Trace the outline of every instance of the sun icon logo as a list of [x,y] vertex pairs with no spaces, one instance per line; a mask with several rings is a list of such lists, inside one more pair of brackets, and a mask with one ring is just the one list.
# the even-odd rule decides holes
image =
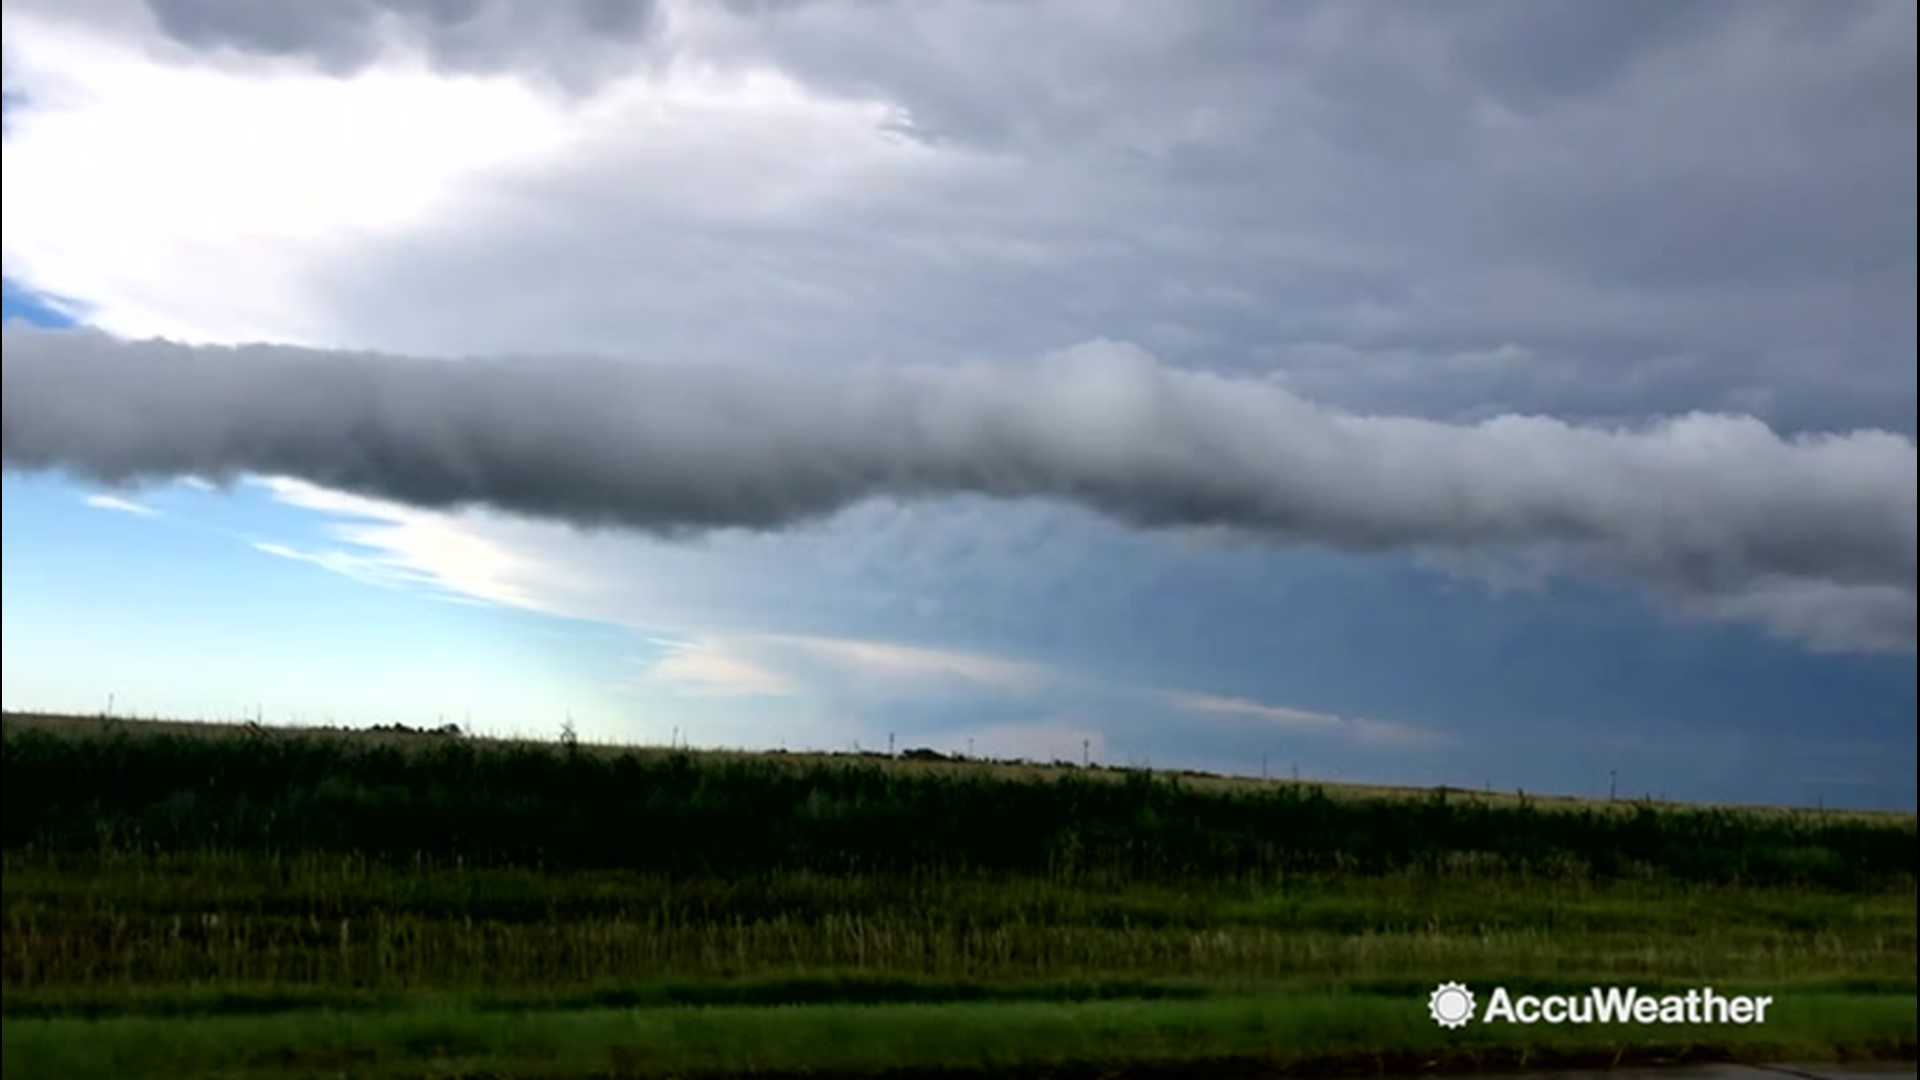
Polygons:
[[1474,994],[1464,985],[1457,982],[1445,982],[1436,987],[1429,997],[1429,1011],[1432,1018],[1439,1026],[1452,1029],[1463,1027],[1473,1016],[1475,1005]]

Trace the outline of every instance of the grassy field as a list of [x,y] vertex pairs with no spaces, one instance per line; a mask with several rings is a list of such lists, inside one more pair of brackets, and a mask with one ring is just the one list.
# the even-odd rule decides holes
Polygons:
[[[442,734],[430,728],[343,728],[246,723],[115,718],[97,715],[6,713],[3,722],[9,732],[41,731],[71,736],[104,735],[132,728],[144,733],[221,740],[240,736],[308,742],[344,739],[361,746],[377,744],[415,753],[441,744]],[[1205,793],[1260,791],[1305,787],[1339,800],[1428,797],[1441,790],[1456,802],[1491,806],[1578,809],[1630,812],[1641,807],[1691,809],[1693,804],[1629,793],[1614,801],[1523,790],[1411,787],[1159,770],[1157,776],[1178,778],[1189,789]],[[1049,780],[1071,775],[1096,781],[1123,779],[1139,770],[1113,766],[943,756],[915,759],[907,749],[892,757],[879,752],[753,751],[702,748],[697,754],[706,762],[752,761],[781,763],[792,768],[873,763],[920,774],[1019,780]],[[1910,813],[1839,807],[1795,807],[1757,805],[1737,807],[1749,815],[1898,822],[1914,820]],[[676,750],[655,745],[608,745],[582,742],[576,750],[598,758],[634,756],[649,761],[672,756]],[[551,751],[553,741],[489,736],[476,740],[492,747],[520,747]]]
[[[391,733],[369,735],[7,716],[0,790],[5,932],[0,957],[5,1064],[29,1076],[240,1075],[632,1076],[839,1073],[1100,1075],[1437,1068],[1631,1059],[1912,1056],[1915,1042],[1915,823],[1912,815],[1690,807],[1356,789],[1116,770],[796,755],[697,754]],[[1611,983],[1677,991],[1703,985],[1775,995],[1781,1012],[1763,1027],[1434,1027],[1425,994],[1451,979],[1546,993]]]
[[1915,998],[1804,994],[1762,1036],[1731,1044],[1709,1026],[1677,1027],[1653,1036],[1620,1025],[1570,1033],[1499,1029],[1471,1039],[1455,1039],[1406,1009],[1404,998],[1351,993],[1336,997],[1032,1003],[821,1005],[807,1007],[717,1006],[695,1009],[597,1009],[490,1016],[466,1009],[428,1006],[369,1014],[314,1012],[215,1018],[190,1024],[147,1018],[42,1021],[8,1033],[5,1065],[31,1075],[126,1077],[344,1075],[366,1077],[432,1075],[589,1076],[620,1075],[788,1076],[805,1075],[1179,1075],[1215,1077],[1553,1066],[1562,1063],[1676,1062],[1755,1054],[1783,1060],[1830,1056],[1837,1045],[1858,1058],[1911,1052],[1911,1046],[1885,1034],[1911,1024]]

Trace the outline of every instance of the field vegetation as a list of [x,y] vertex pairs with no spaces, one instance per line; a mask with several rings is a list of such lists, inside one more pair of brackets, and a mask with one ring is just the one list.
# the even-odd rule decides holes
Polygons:
[[[906,1070],[994,1073],[1081,1066],[1103,1070],[1398,1068],[1624,1058],[1911,1056],[1914,1040],[1916,830],[1912,815],[1668,806],[1441,793],[1363,792],[1295,783],[915,758],[716,754],[480,740],[449,732],[357,734],[7,717],[0,795],[5,937],[0,952],[6,1064],[28,1075],[669,1075]],[[1438,1031],[1425,1017],[1426,991],[1445,980],[1571,991],[1596,983],[1770,993],[1783,1001],[1780,1021],[1758,1030]]]

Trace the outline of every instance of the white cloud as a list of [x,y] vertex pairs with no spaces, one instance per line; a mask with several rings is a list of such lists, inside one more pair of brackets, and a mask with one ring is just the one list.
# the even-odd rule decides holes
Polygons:
[[1911,655],[1916,635],[1914,603],[1910,592],[1893,585],[1771,578],[1729,596],[1692,598],[1678,605],[1680,612],[1697,617],[1758,624],[1775,637],[1800,643],[1817,652]]
[[[429,582],[438,588],[480,600],[549,613],[557,612],[541,600],[541,588],[591,588],[555,560],[514,551],[461,524],[456,517],[348,494],[281,476],[260,479],[258,483],[284,504],[322,513],[337,519],[328,529],[346,548],[329,552],[300,554],[296,556],[353,576],[366,574],[378,579]],[[270,545],[274,554],[293,555],[284,545]]]
[[394,559],[339,550],[311,551],[272,541],[256,541],[251,544],[254,550],[277,557],[311,564],[365,584],[391,588],[432,584],[433,578]]
[[928,681],[950,682],[956,679],[987,688],[1035,692],[1059,680],[1059,675],[1040,665],[952,650],[910,646],[896,643],[773,633],[759,639],[767,643],[799,651],[827,661],[859,677],[884,683]]
[[1238,698],[1192,693],[1172,693],[1166,699],[1175,707],[1201,713],[1255,718],[1291,732],[1317,738],[1327,738],[1366,745],[1389,747],[1431,747],[1450,741],[1440,733],[1405,724],[1363,717],[1347,716]]
[[[625,627],[659,652],[617,687],[678,703],[789,703],[781,719],[713,716],[708,732],[746,732],[759,723],[790,732],[795,743],[834,748],[864,738],[869,749],[890,730],[955,751],[970,737],[982,755],[1077,760],[1082,739],[1105,749],[1113,736],[1091,720],[968,724],[912,721],[913,710],[991,706],[988,712],[1052,710],[1073,706],[1171,733],[1180,713],[1255,718],[1316,741],[1392,751],[1443,746],[1443,734],[1413,725],[1161,687],[1113,676],[932,644],[829,635],[801,628],[816,622],[831,579],[783,604],[750,605],[734,614],[729,585],[755,593],[767,583],[732,580],[718,568],[734,564],[719,552],[693,572],[666,573],[677,588],[667,593],[600,588],[610,567],[645,565],[659,542],[608,534],[587,534],[485,514],[425,511],[322,489],[301,482],[275,479],[261,482],[277,499],[339,519],[330,530],[351,541],[354,549],[304,554],[276,544],[259,547],[370,583],[425,587],[562,617],[589,619]],[[582,568],[572,576],[555,572],[561,565]]]
[[85,497],[83,501],[85,505],[95,508],[146,517],[158,516],[160,512],[152,507],[140,502],[112,494],[96,493]]
[[729,649],[725,643],[709,639],[670,643],[661,657],[648,663],[643,678],[646,683],[676,694],[694,697],[731,698],[795,697],[802,693],[802,688],[789,678]]
[[1041,665],[922,645],[790,632],[798,610],[750,605],[737,615],[728,612],[727,589],[714,590],[716,562],[698,561],[700,573],[644,575],[672,589],[655,593],[636,580],[626,589],[608,589],[606,576],[614,564],[645,565],[656,549],[698,559],[700,546],[579,532],[477,512],[434,512],[335,491],[288,478],[265,478],[256,483],[280,502],[324,515],[342,548],[308,553],[280,543],[255,544],[259,549],[372,582],[413,584],[531,611],[622,625],[663,652],[645,677],[654,688],[710,697],[791,696],[810,681],[815,693],[829,687],[867,697],[978,689],[1035,693],[1060,676]]
[[331,261],[371,243],[395,240],[434,221],[451,199],[485,175],[560,150],[570,131],[558,109],[512,78],[443,78],[419,67],[385,67],[342,82],[318,74],[264,73],[169,63],[133,40],[117,40],[31,13],[8,10],[8,74],[32,103],[9,111],[4,173],[5,274],[49,293],[78,299],[93,325],[118,332],[205,341],[330,341],[342,338],[314,294]]

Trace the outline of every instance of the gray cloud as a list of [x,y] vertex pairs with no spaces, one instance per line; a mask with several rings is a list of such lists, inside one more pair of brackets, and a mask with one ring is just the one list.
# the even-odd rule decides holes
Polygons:
[[1914,590],[1909,586],[1789,579],[1771,579],[1750,583],[1736,593],[1697,600],[1693,604],[1702,615],[1757,623],[1780,637],[1801,642],[1818,652],[1903,651],[1913,648],[1916,634]]
[[[145,0],[145,13],[168,41],[202,54],[227,53],[305,63],[333,75],[350,75],[373,65],[394,47],[415,49],[439,70],[461,73],[518,73],[573,92],[585,92],[641,60],[663,24],[658,0],[333,0],[317,4],[256,3],[251,0]],[[138,15],[127,5],[84,0],[95,16],[134,22]]]
[[[300,291],[333,342],[414,352],[609,351],[642,337],[688,359],[1020,356],[1099,336],[1137,341],[1189,367],[1285,373],[1300,393],[1343,408],[1463,420],[1514,410],[1588,422],[1699,410],[1753,414],[1781,431],[1916,427],[1914,4],[1896,0],[1487,5],[1160,2],[1129,5],[1125,18],[1086,0],[1006,4],[671,2],[618,8],[606,19],[577,4],[371,0],[306,6],[131,0],[27,1],[45,16],[139,37],[167,57],[291,56],[345,73],[375,62],[383,45],[411,42],[446,69],[502,71],[579,90],[591,140],[469,183],[430,222],[301,258]],[[687,112],[664,132],[640,77],[674,67],[732,75],[776,73],[794,81],[814,106],[883,106],[879,132],[808,126],[809,110]],[[1512,344],[1533,362],[1502,366],[1458,363]],[[918,145],[921,157],[876,151],[881,142]]]
[[[1186,365],[1224,371],[1287,371],[1303,394],[1344,408],[1458,419],[1512,409],[1594,421],[1697,410],[1751,413],[1787,431],[1880,427],[1915,432],[1913,4],[1780,3],[1434,8],[1430,5],[1145,4],[1116,21],[1102,5],[799,4],[743,15],[705,4],[677,12],[673,48],[721,69],[781,71],[814,92],[897,109],[886,135],[925,146],[928,156],[820,180],[822,165],[871,150],[852,138],[831,153],[780,128],[726,139],[727,152],[610,129],[595,155],[531,164],[473,199],[473,208],[390,247],[352,252],[320,274],[320,301],[353,342],[427,353],[522,348],[612,349],[642,333],[689,358],[1024,355],[1099,336],[1138,341]],[[1496,367],[1454,362],[1512,344],[1534,362]],[[527,266],[591,266],[591,274],[527,274]]]
[[1236,533],[1360,550],[1550,546],[1572,559],[1631,574],[1665,594],[1832,648],[1911,648],[1915,632],[1916,458],[1912,439],[1882,431],[1786,439],[1751,418],[1697,414],[1632,429],[1606,429],[1509,414],[1467,426],[1405,417],[1357,416],[1313,405],[1268,381],[1169,370],[1133,347],[1096,342],[1024,366],[829,367],[420,360],[270,346],[200,347],[9,327],[4,336],[4,456],[10,468],[65,470],[112,483],[191,475],[277,474],[424,507],[482,506],[585,526],[624,526],[669,533],[724,527],[776,529],[820,518],[868,498],[967,495],[1069,501],[1138,527],[1213,525]]

